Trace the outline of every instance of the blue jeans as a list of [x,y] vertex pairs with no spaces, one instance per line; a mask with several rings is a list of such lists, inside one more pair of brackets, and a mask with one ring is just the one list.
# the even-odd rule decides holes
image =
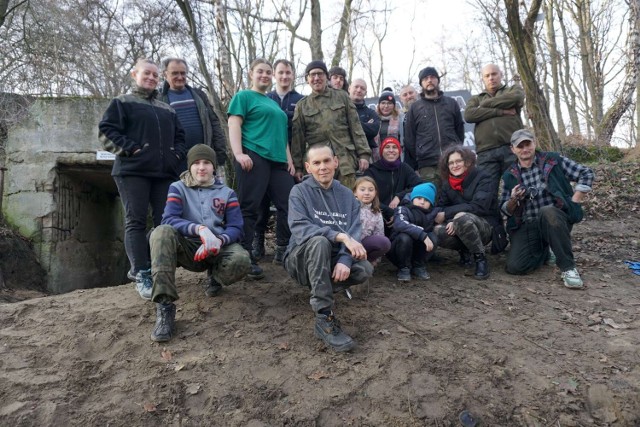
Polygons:
[[149,246],[146,235],[147,231],[147,219],[150,205],[151,207],[154,228],[160,225],[169,187],[173,180],[161,178],[148,178],[140,176],[113,176],[118,189],[124,210],[125,218],[125,233],[124,237],[125,249],[131,265],[131,270],[134,274],[141,270],[146,270],[151,267]]

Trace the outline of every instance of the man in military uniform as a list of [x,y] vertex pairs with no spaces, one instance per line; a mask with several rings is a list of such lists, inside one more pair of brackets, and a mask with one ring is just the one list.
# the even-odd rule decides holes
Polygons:
[[327,87],[328,74],[326,64],[321,61],[312,61],[307,65],[305,73],[307,81],[313,92],[298,102],[294,113],[291,152],[296,172],[296,179],[301,180],[303,173],[303,160],[304,154],[309,146],[319,143],[331,146],[339,160],[339,165],[335,178],[348,188],[352,188],[355,182],[357,170],[362,172],[368,168],[371,151],[355,107],[349,98],[347,92]]

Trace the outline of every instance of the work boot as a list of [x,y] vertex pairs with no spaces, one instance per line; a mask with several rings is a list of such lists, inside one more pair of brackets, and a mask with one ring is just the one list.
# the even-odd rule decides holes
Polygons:
[[251,262],[250,271],[247,275],[247,277],[253,280],[258,280],[264,278],[264,273],[262,268],[257,264],[257,260],[255,258],[251,257]]
[[315,328],[315,336],[322,339],[325,345],[337,352],[345,352],[354,348],[356,344],[352,338],[342,331],[339,323],[333,313],[326,315],[319,313],[316,315]]
[[205,295],[209,297],[214,297],[220,294],[222,290],[222,285],[213,278],[212,273],[212,268],[208,268],[207,275],[205,291]]
[[430,276],[425,267],[419,266],[417,267],[413,267],[411,270],[411,275],[416,278],[422,280],[429,280]]
[[458,264],[463,267],[466,268],[471,268],[473,265],[473,263],[471,255],[467,250],[461,250],[457,252],[459,252],[460,258]]
[[175,329],[175,322],[176,306],[172,303],[165,304],[157,303],[156,315],[157,317],[153,332],[151,334],[151,340],[158,342],[165,342],[170,340]]
[[151,274],[151,269],[146,270],[141,270],[137,272],[136,277],[136,289],[143,300],[150,300],[152,296],[153,281]]
[[411,277],[410,270],[407,266],[402,268],[398,269],[397,276],[397,280],[405,282],[411,280]]
[[254,238],[252,242],[252,247],[251,254],[255,261],[259,261],[261,259],[265,256],[265,237],[264,233],[259,233],[254,233]]
[[490,276],[490,272],[488,263],[486,259],[485,254],[481,253],[474,254],[475,267],[474,278],[478,280],[485,280]]
[[284,256],[287,249],[287,245],[277,245],[275,249],[273,260],[273,264],[280,265],[282,265],[284,261]]

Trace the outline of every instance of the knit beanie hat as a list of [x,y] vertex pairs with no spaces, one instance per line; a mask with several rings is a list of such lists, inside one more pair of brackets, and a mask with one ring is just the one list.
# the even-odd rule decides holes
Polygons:
[[188,169],[198,160],[209,160],[213,164],[215,169],[216,163],[216,155],[213,149],[207,145],[201,144],[197,144],[188,151],[187,158]]
[[306,67],[305,72],[305,76],[307,76],[311,70],[316,69],[321,69],[326,74],[328,74],[327,68],[325,63],[322,61],[318,60],[314,60],[309,63]]
[[434,67],[426,67],[419,72],[419,82],[420,82],[425,78],[428,76],[434,76],[438,79],[438,83],[440,81],[440,77],[437,71]]
[[412,201],[417,197],[422,197],[429,201],[433,207],[435,203],[436,189],[433,183],[424,183],[416,186],[413,189],[410,196]]
[[395,105],[396,104],[396,100],[394,94],[390,91],[383,91],[380,96],[378,102],[379,103],[381,103],[383,101],[388,101],[394,104]]
[[392,144],[396,145],[400,153],[402,153],[402,149],[400,141],[397,138],[393,137],[386,137],[382,142],[379,149],[380,155],[382,158],[382,154],[384,149],[387,145]]
[[346,80],[346,70],[338,66],[335,66],[328,70],[328,72],[329,78],[334,75],[338,75],[344,77]]

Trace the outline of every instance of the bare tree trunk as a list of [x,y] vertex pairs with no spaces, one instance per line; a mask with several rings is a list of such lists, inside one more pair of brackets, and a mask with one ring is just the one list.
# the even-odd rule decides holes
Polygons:
[[228,47],[226,17],[226,8],[223,0],[215,0],[214,7],[215,23],[218,41],[217,50],[217,61],[218,77],[220,81],[222,92],[220,99],[222,103],[226,102],[230,100],[235,91],[235,86],[231,64],[231,54]]
[[0,26],[1,28],[4,24],[6,19],[13,11],[14,10],[22,5],[22,4],[27,3],[28,0],[25,0],[21,1],[9,8],[9,4],[10,0],[0,0]]
[[352,0],[344,0],[343,11],[341,17],[340,24],[340,28],[336,42],[336,46],[333,57],[331,61],[331,66],[338,66],[344,52],[344,45],[346,36],[348,32],[351,21],[351,12]]
[[537,81],[537,68],[534,35],[534,24],[543,0],[533,0],[523,25],[520,19],[519,8],[520,0],[504,0],[507,15],[508,35],[525,91],[527,111],[532,121],[541,148],[557,151],[560,147],[560,143],[549,114],[548,103]]
[[309,39],[312,60],[324,60],[324,57],[322,49],[322,36],[321,15],[320,0],[311,0],[311,35]]
[[576,135],[581,135],[581,131],[577,108],[576,95],[571,80],[571,70],[569,41],[564,20],[563,5],[559,5],[556,9],[557,16],[561,32],[561,38],[563,42],[563,48],[562,62],[563,66],[558,69],[563,83],[560,87],[562,91],[566,106],[568,110],[571,128],[571,132]]
[[604,145],[609,145],[615,128],[622,117],[631,105],[633,101],[633,94],[638,82],[638,72],[640,65],[640,0],[629,0],[628,3],[630,7],[629,22],[630,31],[628,41],[628,62],[626,68],[626,78],[622,90],[614,103],[606,113],[596,129],[597,139],[597,143]]
[[566,127],[564,121],[560,96],[560,86],[561,84],[559,68],[560,56],[557,48],[554,24],[554,16],[556,5],[555,0],[548,0],[548,5],[544,7],[545,23],[547,31],[547,41],[550,57],[550,61],[552,85],[552,89],[556,119],[558,126],[558,131],[561,141],[566,141]]

